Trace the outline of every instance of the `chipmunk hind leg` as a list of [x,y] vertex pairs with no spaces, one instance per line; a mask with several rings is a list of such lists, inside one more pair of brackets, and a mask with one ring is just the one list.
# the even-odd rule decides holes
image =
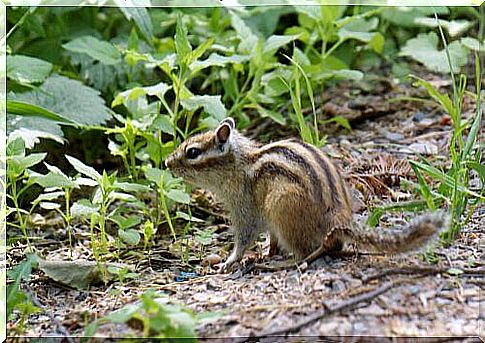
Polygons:
[[265,203],[265,213],[270,229],[270,235],[277,239],[279,247],[294,254],[297,260],[303,259],[314,251],[319,248],[321,234],[319,228],[319,221],[314,214],[318,213],[318,209],[312,208],[313,204],[308,201],[308,195],[299,186],[292,184],[281,184],[277,187],[274,187],[267,195]]

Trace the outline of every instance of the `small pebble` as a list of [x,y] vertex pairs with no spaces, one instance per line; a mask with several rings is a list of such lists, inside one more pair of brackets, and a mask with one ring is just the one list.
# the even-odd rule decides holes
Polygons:
[[426,116],[427,115],[423,112],[419,112],[421,111],[417,112],[416,113],[413,118],[413,121],[418,122],[419,122],[425,118]]

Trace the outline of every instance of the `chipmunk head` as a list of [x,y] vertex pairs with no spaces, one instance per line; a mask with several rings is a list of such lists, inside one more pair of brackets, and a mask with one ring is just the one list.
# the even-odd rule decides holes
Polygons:
[[235,157],[233,151],[233,137],[236,133],[235,128],[235,121],[231,118],[226,118],[220,122],[219,126],[215,129],[189,138],[180,145],[165,161],[165,165],[176,175],[182,177],[187,181],[194,184],[203,186],[204,185],[223,171],[234,167]]

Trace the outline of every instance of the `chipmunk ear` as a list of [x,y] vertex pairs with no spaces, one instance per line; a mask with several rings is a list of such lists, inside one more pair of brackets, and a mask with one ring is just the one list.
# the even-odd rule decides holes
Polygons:
[[235,129],[235,122],[233,118],[229,117],[228,117],[224,119],[220,122],[219,126],[220,125],[221,126],[222,124],[227,123],[230,127],[231,129]]
[[[219,144],[223,144],[227,142],[230,136],[231,132],[233,128],[230,123],[223,121],[222,121],[218,128],[217,128],[215,133],[216,137],[216,142]],[[232,124],[234,124],[234,121],[232,121]]]

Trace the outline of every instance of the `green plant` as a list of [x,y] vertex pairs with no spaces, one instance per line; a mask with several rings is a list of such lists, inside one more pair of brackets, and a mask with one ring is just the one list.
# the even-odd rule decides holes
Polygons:
[[7,165],[7,182],[6,184],[7,198],[11,200],[15,208],[7,208],[7,217],[10,213],[15,212],[19,223],[18,225],[10,221],[9,220],[8,225],[20,228],[30,250],[31,250],[30,242],[27,232],[27,221],[22,214],[30,214],[20,207],[19,200],[23,193],[25,193],[34,183],[30,177],[31,171],[27,169],[39,163],[45,158],[46,153],[40,153],[26,154],[25,144],[22,138],[18,137],[14,138],[10,137],[7,143],[6,155]]
[[189,310],[177,305],[169,304],[170,299],[150,289],[141,295],[141,300],[134,304],[130,304],[88,325],[84,332],[84,336],[93,336],[100,325],[110,322],[117,323],[126,323],[129,321],[134,321],[140,323],[142,327],[144,337],[163,338],[184,338],[184,341],[192,342],[196,342],[195,326],[196,326],[198,317]]
[[22,280],[28,281],[32,271],[32,267],[36,265],[37,261],[36,255],[31,254],[24,260],[7,272],[7,276],[15,281],[7,285],[7,310],[6,315],[7,319],[11,318],[12,314],[15,309],[19,312],[20,317],[17,322],[15,327],[17,334],[21,335],[24,330],[24,325],[27,318],[32,314],[40,312],[39,308],[35,306],[30,298],[29,294],[21,290],[20,285]]

